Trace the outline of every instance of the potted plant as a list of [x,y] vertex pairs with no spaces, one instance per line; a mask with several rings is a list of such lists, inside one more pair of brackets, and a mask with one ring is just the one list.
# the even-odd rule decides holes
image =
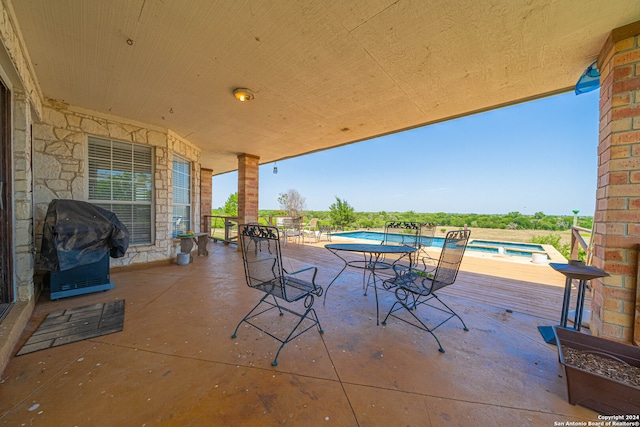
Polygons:
[[[560,362],[563,366],[567,383],[568,397],[569,403],[584,406],[602,414],[611,415],[640,415],[640,347],[629,345],[563,328],[556,326],[554,329]],[[633,421],[639,421],[636,417]]]

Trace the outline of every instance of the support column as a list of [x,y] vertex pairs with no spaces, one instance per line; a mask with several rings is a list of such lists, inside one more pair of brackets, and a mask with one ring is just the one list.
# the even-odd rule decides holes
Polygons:
[[640,242],[640,41],[640,21],[612,31],[598,58],[598,65],[601,72],[599,156],[594,235],[594,254],[593,265],[606,271],[611,276],[593,281],[594,295],[592,306],[591,329],[594,335],[629,343],[640,344],[640,302],[636,297],[638,259],[637,246]]
[[200,190],[201,191],[200,204],[201,232],[209,232],[211,224],[211,218],[208,217],[212,215],[212,170],[210,169],[201,168],[200,179],[201,177]]
[[238,157],[238,220],[240,224],[252,222],[257,222],[258,218],[259,170],[259,157],[247,154],[240,154]]

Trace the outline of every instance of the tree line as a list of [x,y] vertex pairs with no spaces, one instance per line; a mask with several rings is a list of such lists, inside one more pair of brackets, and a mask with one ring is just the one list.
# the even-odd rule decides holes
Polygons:
[[[317,211],[309,210],[304,213],[305,219],[318,218],[320,224],[343,229],[382,229],[387,221],[407,221],[433,223],[445,227],[462,227],[466,226],[474,228],[513,229],[521,229],[561,231],[570,229],[573,225],[573,216],[546,215],[540,212],[533,215],[525,215],[518,212],[511,212],[507,214],[467,214],[436,212],[438,213],[396,212],[381,211],[377,212],[353,212],[352,219],[345,221],[332,219],[331,211]],[[578,216],[577,225],[586,229],[592,229],[593,217]],[[259,216],[263,217],[287,215],[281,210],[259,210]],[[345,215],[339,215],[342,219]]]
[[[420,213],[412,211],[402,212],[390,212],[386,211],[370,212],[357,212],[347,201],[336,196],[334,203],[329,206],[329,210],[325,211],[305,210],[305,198],[295,190],[289,190],[289,192],[281,194],[278,199],[280,206],[280,210],[260,210],[259,215],[263,223],[267,217],[288,216],[302,216],[307,220],[314,218],[319,218],[319,224],[329,226],[335,229],[382,229],[387,221],[408,221],[433,223],[445,227],[462,227],[504,229],[521,229],[561,231],[570,229],[574,223],[574,215],[547,215],[542,212],[537,212],[532,215],[525,215],[518,212],[510,212],[506,214],[446,213],[442,212],[430,213]],[[212,215],[231,216],[237,216],[237,193],[231,194],[224,206],[212,211]],[[586,229],[592,229],[593,216],[577,216],[577,225]]]

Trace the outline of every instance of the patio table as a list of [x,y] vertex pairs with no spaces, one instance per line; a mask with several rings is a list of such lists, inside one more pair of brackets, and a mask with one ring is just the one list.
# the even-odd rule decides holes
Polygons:
[[[573,328],[569,328],[579,332],[581,328],[587,282],[592,279],[596,278],[609,276],[609,274],[598,268],[581,264],[576,265],[557,263],[549,263],[551,267],[565,276],[565,286],[561,316],[559,327],[568,328],[569,308],[572,284],[573,280],[578,280],[576,306],[573,324]],[[538,328],[545,341],[550,344],[557,344],[552,326],[539,326]]]
[[179,235],[176,237],[180,239],[181,249],[181,253],[188,253],[190,256],[190,262],[192,262],[191,254],[194,244],[198,247],[198,255],[208,256],[207,244],[209,240],[209,236],[208,233],[195,233],[191,234]]
[[[369,273],[374,281],[374,290],[376,301],[376,320],[379,325],[379,310],[376,280],[376,270],[387,269],[391,268],[394,264],[405,256],[410,255],[418,250],[417,248],[404,245],[399,245],[348,243],[331,243],[324,246],[327,249],[343,261],[344,265],[340,271],[326,287],[323,304],[326,303],[326,298],[329,288],[348,267],[356,268],[363,270],[363,281],[364,295],[367,295],[367,274]],[[391,263],[381,263],[380,258],[384,255],[399,255],[399,257]],[[344,253],[361,253],[364,258],[356,260],[346,258]]]

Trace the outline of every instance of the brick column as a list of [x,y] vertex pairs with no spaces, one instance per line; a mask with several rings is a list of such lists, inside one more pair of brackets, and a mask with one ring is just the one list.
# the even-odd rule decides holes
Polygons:
[[640,241],[640,21],[612,31],[598,58],[598,63],[601,74],[600,123],[597,201],[594,222],[594,266],[604,269],[611,276],[593,281],[594,295],[592,306],[591,327],[592,334],[619,341],[640,344],[640,304],[636,296],[638,259],[637,246]]
[[200,176],[201,181],[200,186],[201,195],[200,200],[200,211],[201,225],[200,232],[210,232],[211,219],[205,216],[210,216],[212,213],[212,170],[210,169],[200,168],[201,173]]
[[247,154],[240,154],[238,157],[238,217],[239,223],[257,222],[258,218],[259,161],[259,157]]

